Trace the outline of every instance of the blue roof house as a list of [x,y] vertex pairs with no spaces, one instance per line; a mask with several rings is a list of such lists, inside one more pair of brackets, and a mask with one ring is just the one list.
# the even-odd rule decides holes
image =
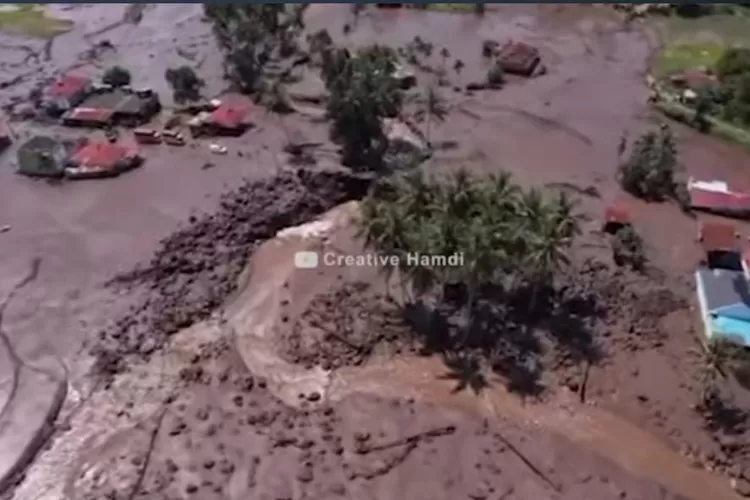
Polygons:
[[717,268],[701,267],[696,272],[696,279],[697,291],[704,327],[705,334],[708,340],[725,339],[744,347],[750,347],[750,284],[745,273],[741,271]]

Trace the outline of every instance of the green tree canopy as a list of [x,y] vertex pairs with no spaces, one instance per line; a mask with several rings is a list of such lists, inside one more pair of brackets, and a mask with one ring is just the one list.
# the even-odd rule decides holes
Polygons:
[[719,78],[722,82],[726,82],[750,71],[750,49],[737,47],[726,49],[716,64],[716,71]]
[[102,82],[109,85],[116,86],[125,86],[131,84],[131,73],[125,68],[115,65],[106,70],[102,77]]
[[204,4],[205,17],[212,23],[212,29],[218,44],[225,56],[224,61],[226,75],[241,91],[250,92],[260,90],[263,86],[263,76],[267,64],[276,54],[280,57],[288,57],[296,52],[296,39],[304,27],[303,14],[308,4]]
[[392,75],[395,69],[395,54],[391,49],[375,45],[361,50],[353,57],[344,49],[332,49],[324,59],[323,75],[330,94],[327,106],[327,113],[332,122],[331,136],[342,144],[343,163],[353,167],[380,170],[383,166],[383,159],[388,143],[382,127],[382,120],[387,117],[394,117],[398,115],[402,106],[403,96],[398,80]]
[[676,190],[675,175],[679,167],[677,152],[674,136],[668,126],[662,125],[658,131],[649,131],[640,136],[634,143],[629,157],[620,167],[618,172],[619,180],[623,188],[635,196],[651,201],[659,201],[674,196]]
[[[524,283],[536,289],[551,284],[556,271],[568,263],[567,253],[579,231],[579,217],[575,211],[575,203],[566,195],[548,196],[537,190],[523,191],[512,180],[509,174],[504,173],[479,180],[462,170],[442,180],[427,180],[419,169],[390,181],[363,202],[359,228],[366,245],[383,254],[401,256],[399,269],[388,269],[389,275],[396,270],[418,297],[441,292],[446,284],[459,282],[467,287],[469,298],[468,310],[472,311],[474,298],[480,286],[490,283],[511,287]],[[405,258],[407,254],[442,255],[463,254],[462,266],[436,265],[428,267],[411,263]]]
[[174,101],[179,103],[187,101],[196,101],[200,99],[201,95],[201,90],[205,83],[190,66],[183,65],[177,68],[171,68],[166,70],[165,74],[165,78],[173,89]]

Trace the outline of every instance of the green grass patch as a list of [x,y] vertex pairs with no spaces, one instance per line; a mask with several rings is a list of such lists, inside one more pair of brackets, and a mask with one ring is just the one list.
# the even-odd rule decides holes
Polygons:
[[51,38],[71,30],[75,24],[71,21],[49,17],[43,6],[38,4],[26,4],[22,5],[12,4],[0,4],[0,30],[5,32],[25,35],[40,38]]
[[[710,134],[714,135],[728,141],[739,145],[750,151],[750,130],[739,127],[714,117],[706,117],[711,125]],[[652,104],[658,110],[671,119],[692,126],[695,114],[694,110],[678,102],[670,101],[658,101]]]
[[720,58],[726,48],[722,45],[711,43],[679,43],[672,45],[666,45],[658,56],[653,69],[654,76],[658,78],[689,69],[701,67],[712,68]]
[[658,78],[676,72],[701,66],[712,67],[727,47],[738,46],[750,46],[750,17],[723,13],[691,19],[673,15],[658,21],[657,25],[662,43],[662,49],[653,62],[652,73]]

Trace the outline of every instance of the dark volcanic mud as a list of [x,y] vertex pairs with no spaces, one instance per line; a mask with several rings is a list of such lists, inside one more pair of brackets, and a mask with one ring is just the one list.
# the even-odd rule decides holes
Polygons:
[[281,332],[281,355],[290,361],[310,368],[316,365],[330,371],[343,366],[359,366],[385,344],[389,345],[391,353],[398,354],[412,347],[410,340],[410,328],[397,304],[390,298],[376,292],[370,284],[361,282],[345,283],[332,290],[317,295],[290,328]]
[[[270,395],[264,380],[250,373],[227,339],[202,345],[182,372],[178,395],[167,400],[151,421],[138,426],[106,456],[95,454],[75,475],[68,489],[72,499],[163,499],[194,498],[204,500],[378,499],[573,500],[678,500],[656,485],[629,475],[606,461],[577,449],[538,429],[530,440],[526,429],[510,423],[494,423],[462,413],[409,400],[400,401],[355,395],[339,402],[325,401],[318,393],[300,394],[300,407],[288,407]],[[92,474],[90,466],[102,472]]]
[[284,172],[267,180],[247,182],[222,196],[217,212],[191,218],[186,226],[161,241],[149,265],[112,279],[111,286],[142,287],[146,289],[144,296],[131,307],[130,314],[118,320],[112,329],[100,333],[100,342],[94,349],[100,373],[115,373],[121,369],[123,357],[132,354],[149,355],[162,346],[169,336],[209,316],[236,287],[237,279],[254,248],[284,228],[301,224],[341,203],[363,197],[369,186],[369,180],[343,171],[320,171],[299,170]]
[[317,365],[327,370],[363,364],[371,355],[386,351],[390,353],[443,351],[458,341],[462,351],[484,359],[513,386],[515,377],[524,379],[526,386],[512,387],[520,392],[540,394],[546,386],[564,385],[586,397],[583,376],[585,366],[606,365],[617,353],[659,349],[668,338],[661,322],[667,315],[686,307],[685,301],[670,290],[658,275],[632,272],[602,258],[579,262],[559,278],[556,289],[549,291],[534,311],[529,311],[530,298],[522,291],[516,296],[501,296],[493,291],[478,298],[474,330],[466,337],[460,327],[462,311],[442,306],[423,335],[416,333],[400,306],[365,283],[344,281],[334,290],[322,291],[294,318],[293,304],[283,304],[292,318],[281,332],[284,355],[289,361],[309,367]]

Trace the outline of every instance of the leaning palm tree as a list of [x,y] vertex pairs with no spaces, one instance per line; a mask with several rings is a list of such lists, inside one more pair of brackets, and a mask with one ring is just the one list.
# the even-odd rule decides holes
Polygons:
[[723,340],[714,340],[705,345],[691,350],[690,353],[698,359],[698,379],[700,387],[700,403],[703,405],[708,404],[717,392],[717,385],[719,381],[726,378],[737,355],[738,349],[732,344]]
[[430,130],[433,118],[434,119],[442,123],[447,116],[448,110],[443,97],[433,86],[429,86],[425,90],[423,101],[425,120],[425,136],[429,144],[430,140]]

